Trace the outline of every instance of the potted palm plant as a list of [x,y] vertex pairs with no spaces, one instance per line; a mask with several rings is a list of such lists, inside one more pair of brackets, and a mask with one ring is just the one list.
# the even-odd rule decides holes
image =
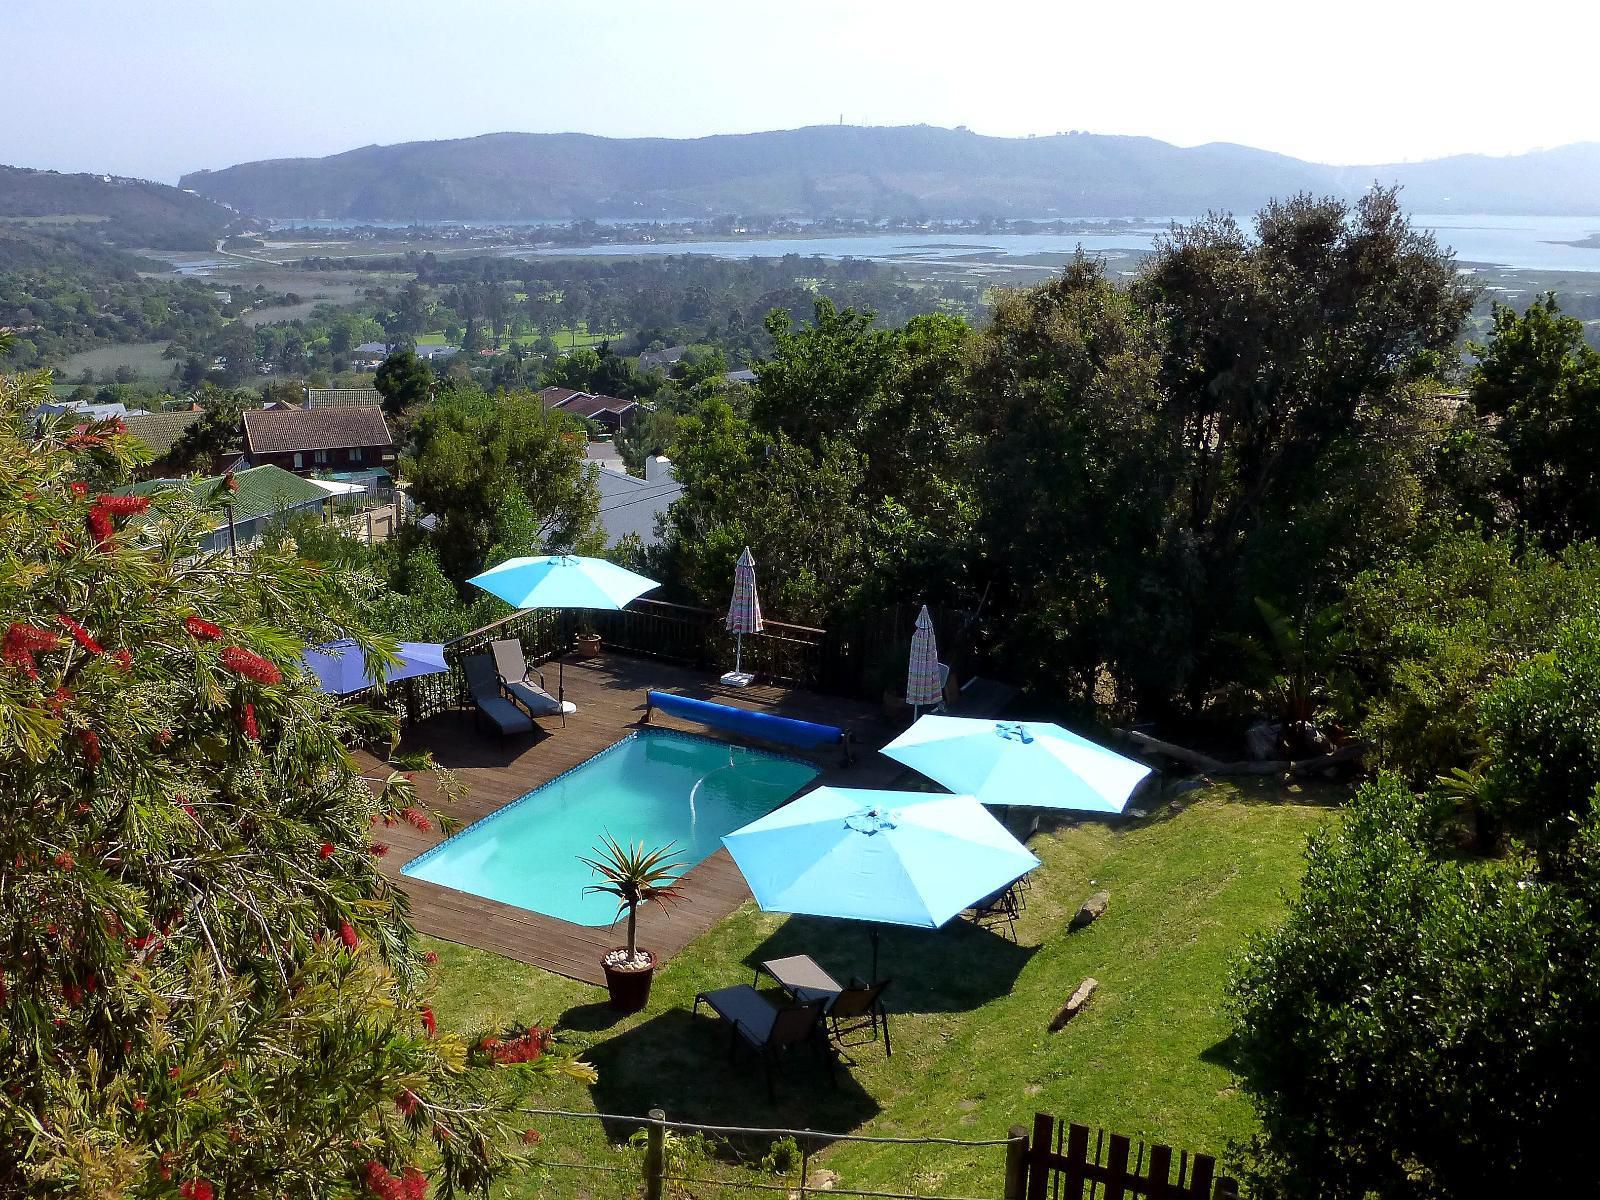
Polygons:
[[654,954],[637,946],[637,911],[639,904],[652,900],[666,908],[681,896],[680,881],[684,864],[672,858],[676,843],[650,850],[642,842],[626,847],[604,834],[593,858],[581,860],[601,877],[601,882],[586,887],[586,892],[606,893],[619,899],[618,916],[627,915],[627,945],[612,948],[602,959],[612,1010],[637,1013],[647,1004],[656,964]]

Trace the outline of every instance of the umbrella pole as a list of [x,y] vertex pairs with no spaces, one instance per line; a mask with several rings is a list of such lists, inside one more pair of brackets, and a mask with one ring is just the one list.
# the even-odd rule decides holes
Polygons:
[[880,933],[878,926],[872,925],[869,934],[872,950],[872,964],[871,975],[867,982],[870,986],[878,982],[879,949]]
[[736,653],[735,674],[742,674],[742,629],[736,632]]

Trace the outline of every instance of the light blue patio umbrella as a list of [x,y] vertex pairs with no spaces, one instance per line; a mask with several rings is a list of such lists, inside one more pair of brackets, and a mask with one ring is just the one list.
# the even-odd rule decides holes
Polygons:
[[[722,838],[763,910],[937,929],[976,902],[999,891],[1038,865],[1038,859],[970,796],[821,787]],[[877,973],[877,928],[872,929],[874,978]]]
[[1125,757],[1052,723],[1014,722],[927,715],[883,748],[882,753],[916,770],[955,792],[974,795],[982,804],[1120,813],[1137,785],[1152,771],[1147,765]]
[[[543,556],[512,558],[467,580],[520,609],[546,608],[619,610],[643,593],[659,586],[657,582],[603,559],[560,554]],[[558,658],[558,701],[564,702],[564,660]]]
[[390,683],[414,677],[447,671],[449,667],[443,656],[443,646],[435,643],[400,642],[398,648],[399,664],[392,668],[369,662],[355,641],[346,639],[308,647],[303,654],[304,665],[315,674],[322,689],[332,694],[343,695],[367,689],[381,683]]
[[569,555],[512,558],[467,580],[520,609],[559,608],[621,609],[638,596],[659,586],[657,582],[603,559]]

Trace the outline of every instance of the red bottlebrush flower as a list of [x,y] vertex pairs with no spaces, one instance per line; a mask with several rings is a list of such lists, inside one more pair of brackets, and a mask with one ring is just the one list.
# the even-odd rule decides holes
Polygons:
[[58,614],[56,619],[59,624],[66,628],[74,640],[84,649],[92,654],[103,654],[103,648],[87,631],[82,625],[72,618],[64,614]]
[[239,675],[264,685],[274,685],[281,682],[282,676],[278,667],[269,660],[243,647],[230,645],[222,651],[220,661],[225,668]]
[[521,1136],[522,1143],[529,1146],[539,1144],[542,1139],[542,1134],[538,1130],[529,1128],[525,1130]]
[[126,648],[115,651],[110,657],[112,661],[124,672],[131,672],[133,666],[131,653]]
[[388,852],[389,848],[386,844],[378,843],[371,843],[368,849],[371,856],[375,858],[383,858]]
[[185,619],[184,626],[187,632],[198,640],[209,641],[220,639],[223,635],[221,627],[198,616],[192,615]]
[[431,965],[438,963],[438,956],[436,952],[430,950],[424,953],[424,962]]
[[65,687],[58,687],[50,695],[46,697],[44,703],[47,710],[53,716],[60,716],[72,699],[73,693]]
[[127,516],[142,513],[148,510],[150,503],[149,496],[133,495],[108,495],[97,497],[96,503],[113,516]]
[[433,1010],[428,1006],[422,1006],[419,1011],[419,1015],[427,1035],[431,1038],[437,1035],[437,1022]]
[[486,1053],[493,1062],[500,1065],[515,1065],[537,1061],[548,1047],[547,1033],[540,1028],[531,1028],[516,1037],[505,1040],[489,1037],[479,1043],[479,1049]]
[[427,1192],[427,1179],[415,1166],[408,1166],[402,1171],[401,1184],[405,1200],[425,1200]]
[[185,1200],[213,1200],[214,1194],[213,1186],[209,1181],[202,1178],[195,1178],[187,1181],[180,1186],[180,1196]]
[[363,1166],[363,1180],[367,1188],[380,1200],[408,1200],[408,1195],[402,1179],[394,1176],[376,1160],[370,1160]]
[[169,1069],[168,1074],[169,1078],[176,1079],[180,1077],[182,1070],[180,1066],[174,1066]]
[[253,703],[247,702],[242,707],[240,718],[240,726],[246,737],[252,741],[259,741],[259,732]]
[[397,1109],[403,1116],[411,1116],[417,1109],[419,1102],[414,1092],[409,1089],[403,1089],[395,1098],[394,1102]]
[[133,1109],[138,1112],[142,1112],[147,1108],[147,1103],[143,1096],[138,1096],[133,1099],[132,1104]]
[[426,832],[431,831],[431,823],[425,814],[415,807],[409,806],[401,810],[400,816],[419,831]]
[[335,852],[335,847],[330,843],[324,842],[319,848],[319,858],[325,860],[333,856]]
[[75,861],[72,855],[66,851],[61,851],[56,854],[53,859],[54,864],[63,871],[71,871],[75,865]]
[[154,736],[154,740],[156,745],[161,748],[166,748],[172,743],[173,737],[173,732],[169,729],[160,729]]
[[71,493],[76,497],[82,498],[88,494],[88,484],[82,481],[72,481],[69,486]]
[[22,622],[13,622],[8,628],[0,648],[0,657],[8,664],[18,667],[31,679],[38,679],[35,655],[60,649],[63,643],[56,633]]
[[359,940],[354,928],[348,920],[342,920],[339,929],[340,939],[347,948],[352,949],[357,947]]
[[114,528],[109,512],[97,502],[90,507],[85,519],[87,531],[97,548],[102,548],[109,544],[114,535]]
[[71,982],[63,984],[63,997],[69,1006],[76,1007],[82,1003],[84,995],[83,988],[76,983]]
[[196,809],[190,804],[184,803],[180,805],[181,810],[187,814],[190,818],[198,823],[199,818]]
[[102,756],[100,740],[97,734],[92,730],[82,730],[78,734],[81,752],[86,763],[91,767],[97,766],[101,760]]

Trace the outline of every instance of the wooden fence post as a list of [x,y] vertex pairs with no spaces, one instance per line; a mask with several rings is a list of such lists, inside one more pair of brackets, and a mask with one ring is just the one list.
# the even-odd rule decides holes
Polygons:
[[1026,1200],[1046,1200],[1050,1176],[1049,1157],[1052,1149],[1054,1121],[1048,1114],[1036,1113],[1028,1153],[1028,1180]]
[[1006,1148],[1006,1155],[1003,1200],[1026,1200],[1026,1193],[1028,1174],[1028,1130],[1023,1125],[1012,1125],[1008,1131],[1009,1141]]
[[644,1200],[663,1200],[665,1165],[665,1112],[658,1108],[649,1109],[648,1117],[651,1123],[647,1128],[647,1144],[644,1159]]

